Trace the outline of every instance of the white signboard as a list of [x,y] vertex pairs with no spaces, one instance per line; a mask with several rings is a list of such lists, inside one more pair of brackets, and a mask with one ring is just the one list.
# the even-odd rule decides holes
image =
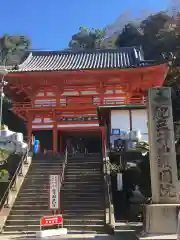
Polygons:
[[172,114],[171,93],[171,89],[166,87],[161,88],[155,88],[149,89],[149,101],[148,116],[149,132],[150,154],[151,180],[152,190],[152,197],[153,203],[176,203],[176,193],[177,171],[176,158],[174,136],[173,119]]
[[117,191],[122,191],[123,190],[123,186],[122,173],[117,173]]
[[58,210],[60,207],[60,176],[58,175],[50,175],[49,178],[49,209],[54,210]]

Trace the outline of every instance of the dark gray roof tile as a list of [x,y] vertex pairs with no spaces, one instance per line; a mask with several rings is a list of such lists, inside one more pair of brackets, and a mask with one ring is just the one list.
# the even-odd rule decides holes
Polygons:
[[122,48],[110,50],[97,50],[89,51],[91,50],[75,51],[32,51],[24,62],[18,66],[18,70],[14,68],[9,72],[18,72],[41,71],[67,71],[93,69],[111,69],[126,68],[135,67],[146,64],[144,60],[144,55],[142,49],[139,47],[125,47],[127,48]]

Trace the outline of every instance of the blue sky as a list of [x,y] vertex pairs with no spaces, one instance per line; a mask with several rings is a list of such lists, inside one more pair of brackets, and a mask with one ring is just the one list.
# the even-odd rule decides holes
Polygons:
[[129,11],[136,15],[143,9],[147,9],[153,12],[166,9],[169,7],[169,0],[50,0],[1,0],[1,12],[0,17],[1,21],[0,30],[0,36],[5,33],[12,34],[20,34],[29,36],[32,41],[32,46],[34,49],[51,50],[59,50],[67,47],[69,41],[72,35],[77,32],[80,26],[100,28],[106,27],[107,25],[113,23],[124,11]]

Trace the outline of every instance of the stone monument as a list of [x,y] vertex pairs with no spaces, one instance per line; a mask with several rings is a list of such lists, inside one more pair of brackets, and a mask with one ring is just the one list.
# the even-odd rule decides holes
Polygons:
[[171,234],[176,233],[177,226],[177,222],[178,206],[180,205],[178,185],[175,145],[174,132],[172,111],[171,92],[171,88],[165,87],[160,88],[153,88],[149,89],[148,96],[148,117],[149,135],[150,157],[151,180],[152,196],[152,204],[146,206],[146,232],[153,234]]

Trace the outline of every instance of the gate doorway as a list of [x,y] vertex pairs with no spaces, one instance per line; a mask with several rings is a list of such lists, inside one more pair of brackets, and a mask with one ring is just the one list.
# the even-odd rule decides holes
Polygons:
[[74,130],[72,131],[66,130],[58,134],[58,151],[60,151],[60,135],[61,133],[61,138],[63,142],[63,151],[65,150],[67,143],[71,145],[71,148],[74,148],[75,152],[84,153],[86,148],[86,151],[89,153],[101,153],[102,149],[102,140],[101,131],[95,130],[97,131],[88,131],[86,130],[82,131],[78,131]]
[[32,131],[32,134],[36,137],[34,138],[40,141],[40,152],[44,152],[44,150],[48,151],[52,151],[53,149],[53,131],[51,130],[35,130],[37,131]]

